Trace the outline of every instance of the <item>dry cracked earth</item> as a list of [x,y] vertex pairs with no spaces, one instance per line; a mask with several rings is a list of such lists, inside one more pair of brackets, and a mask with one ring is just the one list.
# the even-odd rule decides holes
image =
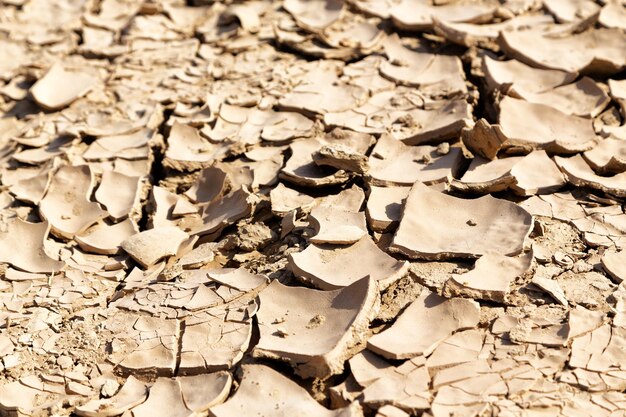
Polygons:
[[0,0],[0,416],[160,417],[209,416],[395,417],[512,416],[626,416],[626,75],[626,4],[621,0],[305,0],[227,2],[163,0]]

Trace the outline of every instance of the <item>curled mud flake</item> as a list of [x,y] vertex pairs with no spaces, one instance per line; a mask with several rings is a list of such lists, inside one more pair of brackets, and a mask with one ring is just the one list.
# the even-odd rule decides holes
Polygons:
[[317,234],[308,240],[313,243],[320,244],[328,243],[333,244],[351,244],[357,242],[367,234],[367,229],[365,215],[363,212],[354,213],[329,207],[316,207],[311,212],[309,218],[316,233]]
[[532,250],[520,257],[510,257],[492,254],[487,253],[477,260],[472,270],[463,274],[453,274],[451,279],[446,284],[446,290],[457,296],[467,296],[472,298],[503,302],[511,290],[511,285],[515,279],[527,272],[532,265],[533,255]]
[[593,170],[602,175],[619,174],[626,171],[626,140],[610,138],[606,138],[598,143],[594,148],[583,153],[583,157]]
[[97,77],[86,71],[73,70],[65,67],[62,64],[58,63],[52,66],[44,76],[31,87],[31,94],[37,103],[47,110],[58,110],[67,106],[90,91],[95,86],[98,81]]
[[70,238],[84,231],[91,225],[108,216],[107,211],[101,209],[98,204],[89,200],[94,184],[93,174],[88,166],[64,166],[58,169],[51,180],[47,193],[39,205],[39,214],[49,222],[53,233],[64,238]]
[[458,298],[447,299],[425,290],[398,318],[392,326],[368,340],[368,348],[373,351],[389,359],[403,359],[429,355],[439,344],[456,331],[471,328],[477,325],[479,318],[479,307],[476,301]]
[[348,246],[324,245],[311,244],[304,252],[289,254],[289,267],[298,278],[311,283],[317,287],[327,290],[345,287],[367,276],[371,277],[382,290],[408,273],[408,262],[398,261],[379,249],[369,236],[365,236],[357,242]]
[[[416,180],[428,184],[446,183],[456,174],[460,167],[463,158],[461,149],[457,147],[451,148],[449,153],[443,156],[438,154],[435,147],[427,145],[417,146],[408,146],[388,135],[383,135],[374,148],[369,159],[369,168],[368,175],[375,186],[411,186]],[[424,164],[425,159],[431,162]]]
[[184,241],[188,239],[188,234],[175,227],[162,227],[141,232],[133,235],[126,239],[121,243],[121,247],[135,260],[141,265],[146,268],[152,266],[158,261],[165,257],[175,255]]
[[39,223],[31,223],[25,222],[19,219],[15,219],[8,224],[5,231],[0,231],[0,259],[5,262],[25,271],[36,273],[47,273],[59,271],[63,268],[64,263],[60,261],[52,259],[46,252],[44,243],[50,230],[50,226],[47,222]]
[[139,405],[146,400],[148,393],[148,386],[133,376],[130,376],[125,382],[120,391],[110,398],[99,400],[92,400],[80,406],[75,409],[76,414],[82,417],[106,417],[119,415],[130,409]]
[[344,5],[344,0],[316,0],[312,1],[294,0],[285,0],[283,6],[295,19],[304,29],[315,31],[322,30],[341,17]]
[[[573,73],[580,72],[588,73],[609,74],[616,73],[626,67],[626,58],[622,52],[626,45],[626,41],[618,29],[594,29],[571,35],[553,37],[548,33],[537,30],[526,30],[503,32],[499,40],[502,48],[507,56],[515,58],[527,64],[540,68],[554,69]],[[572,53],[563,53],[567,50]],[[587,47],[579,47],[583,44]]]
[[626,172],[625,172],[608,177],[604,177],[596,174],[580,154],[570,158],[555,157],[555,162],[567,178],[568,182],[576,186],[583,187],[587,187],[599,190],[618,197],[626,197]]
[[570,154],[588,150],[595,146],[599,139],[593,128],[591,120],[566,114],[552,107],[541,104],[531,103],[506,96],[500,103],[499,123],[503,134],[507,139],[507,145],[529,150],[536,149],[543,149],[549,152]]
[[[420,183],[415,183],[406,200],[400,224],[389,249],[415,258],[436,259],[467,257],[476,257],[491,252],[503,255],[516,255],[523,251],[526,238],[532,229],[532,216],[527,212],[513,203],[487,196],[472,200],[461,199],[438,192]],[[476,222],[475,226],[467,225],[467,218],[471,218]]]
[[113,255],[119,253],[121,248],[122,242],[134,235],[138,232],[137,227],[131,220],[127,219],[119,223],[114,224],[98,223],[79,235],[75,235],[75,240],[84,251],[89,252],[106,255]]
[[305,417],[357,417],[362,415],[361,405],[355,402],[346,407],[333,410],[327,409],[314,400],[306,390],[293,381],[267,366],[258,364],[242,365],[242,378],[239,388],[231,398],[223,404],[211,408],[210,413],[216,417],[232,417],[240,414],[243,408],[260,415],[274,415],[278,414],[287,415],[295,414]]
[[609,252],[605,253],[601,260],[601,264],[604,269],[615,281],[620,283],[626,279],[626,250],[622,250],[617,252]]
[[496,10],[496,4],[488,2],[482,3],[457,2],[439,5],[427,3],[417,0],[403,0],[395,4],[389,11],[390,16],[395,26],[402,30],[419,31],[424,31],[432,29],[434,18],[444,21],[459,23],[463,22],[468,23],[483,23],[491,20]]
[[[350,349],[364,340],[370,322],[376,315],[379,305],[378,287],[374,281],[366,277],[344,288],[328,292],[300,287],[287,287],[275,281],[260,293],[260,308],[257,314],[261,334],[259,342],[252,353],[256,356],[279,359],[287,362],[303,377],[323,377],[342,372],[344,362],[348,357]],[[285,310],[290,311],[284,322],[278,325],[274,324],[275,317]],[[328,329],[342,329],[331,334]],[[285,333],[290,337],[283,337]]]
[[382,187],[372,186],[370,189],[370,194],[367,201],[366,214],[369,227],[376,231],[382,232],[392,230],[397,227],[401,217],[404,201],[408,195],[411,187]]

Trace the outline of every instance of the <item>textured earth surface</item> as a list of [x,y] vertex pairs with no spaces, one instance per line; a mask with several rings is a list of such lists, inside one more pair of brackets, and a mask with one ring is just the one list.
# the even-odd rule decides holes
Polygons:
[[626,416],[626,121],[626,4],[621,0],[335,0],[244,1],[164,0],[0,0],[0,416],[335,416],[465,416]]

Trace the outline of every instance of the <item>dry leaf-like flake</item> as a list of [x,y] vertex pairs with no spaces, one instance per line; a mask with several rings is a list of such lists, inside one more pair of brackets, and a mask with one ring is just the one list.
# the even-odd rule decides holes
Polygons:
[[341,17],[344,5],[344,0],[315,0],[311,1],[297,0],[285,0],[283,6],[295,19],[301,27],[313,31],[323,30]]
[[433,19],[434,32],[454,43],[469,47],[478,46],[494,50],[498,49],[495,43],[500,33],[504,31],[512,31],[524,28],[549,24],[553,22],[552,16],[541,13],[539,14],[533,14],[516,16],[512,18],[494,23],[481,24],[463,23],[458,23],[440,20],[435,17]]
[[237,190],[231,192],[222,198],[216,200],[202,208],[199,221],[194,221],[190,228],[190,234],[203,236],[204,235],[217,236],[227,226],[234,223],[239,220],[246,217],[252,213],[255,200],[254,196],[243,186]]
[[309,209],[314,205],[315,199],[312,197],[287,187],[286,187],[281,183],[270,191],[271,206],[273,214],[280,216],[284,216],[290,212],[297,209]]
[[572,153],[585,151],[590,149],[597,143],[598,139],[593,128],[591,120],[569,115],[546,105],[527,102],[509,97],[505,97],[500,104],[499,123],[509,145],[529,149],[543,149],[551,152]]
[[511,170],[517,163],[521,161],[522,157],[511,157],[489,161],[477,156],[472,161],[466,172],[460,180],[454,180],[450,183],[455,189],[478,193],[490,193],[504,190],[512,186],[515,181],[511,174]]
[[307,77],[290,92],[286,94],[279,99],[279,105],[284,109],[307,113],[313,113],[322,114],[332,112],[342,112],[357,107],[365,102],[368,98],[367,90],[361,87],[346,84],[340,81],[336,72],[322,68],[318,68],[310,72]]
[[440,143],[458,137],[462,130],[473,124],[471,105],[464,100],[458,99],[454,99],[441,103],[437,103],[431,108],[423,110],[419,109],[410,110],[396,117],[390,133],[395,139],[400,140],[408,145],[417,145],[427,143]]
[[408,263],[394,259],[378,248],[369,236],[365,236],[356,243],[348,246],[320,245],[311,244],[304,252],[289,254],[289,266],[295,275],[301,279],[309,282],[322,289],[328,290],[340,288],[350,285],[368,275],[382,290],[405,275],[408,270]]
[[425,2],[421,0],[401,0],[398,4],[393,6],[389,12],[394,24],[399,28],[405,30],[420,31],[424,31],[432,29],[433,19],[449,22],[483,23],[492,19],[496,6],[487,2],[486,4],[465,2],[457,2],[450,4],[434,5],[429,2]]
[[197,129],[191,126],[178,123],[174,123],[167,139],[168,146],[165,154],[164,165],[182,171],[208,167],[225,156],[227,148],[220,145],[213,144],[200,136]]
[[260,331],[260,340],[253,352],[254,356],[280,359],[289,362],[295,369],[298,374],[304,377],[324,377],[330,374],[341,373],[350,348],[364,340],[364,334],[379,308],[378,287],[368,276],[344,288],[331,291],[322,291],[299,287],[287,287],[275,281],[260,293],[260,308],[257,314]]
[[329,145],[333,146],[341,145],[348,151],[360,154],[364,154],[375,139],[368,134],[359,133],[335,129],[321,138],[313,138],[294,142],[290,146],[292,155],[287,162],[281,171],[280,177],[291,182],[301,185],[315,187],[343,183],[348,180],[348,174],[340,170],[338,171],[334,168],[317,165],[314,160],[313,155],[323,147]]
[[75,236],[76,241],[82,250],[99,254],[110,255],[116,254],[120,251],[122,242],[137,233],[137,227],[129,218],[121,222],[110,225],[103,223],[98,223],[80,234]]
[[31,94],[38,104],[47,110],[58,110],[68,105],[88,92],[94,87],[98,80],[95,76],[88,72],[74,70],[65,67],[61,64],[57,63],[50,68],[48,72],[31,87]]
[[626,56],[623,52],[626,47],[626,41],[622,32],[616,29],[595,29],[568,36],[553,37],[536,30],[525,30],[506,32],[501,33],[500,43],[507,56],[512,57],[535,67],[561,70],[568,72],[610,74],[616,73],[626,67]]
[[435,191],[420,183],[415,183],[407,198],[399,226],[389,250],[413,257],[429,259],[438,259],[454,257],[475,257],[490,252],[506,255],[516,255],[523,251],[525,237],[529,236],[532,226],[532,216],[526,211],[513,203],[487,196],[472,200],[464,200]]
[[329,410],[322,406],[310,396],[308,392],[293,381],[282,375],[268,366],[256,364],[242,365],[243,376],[239,388],[231,398],[223,404],[211,408],[210,412],[212,417],[232,417],[236,415],[240,415],[242,410],[260,415],[296,415],[304,417],[357,417],[362,415],[361,407],[356,402],[347,407],[334,410]]
[[100,208],[98,204],[89,200],[94,186],[94,179],[90,168],[86,165],[80,166],[64,166],[58,169],[51,180],[47,193],[40,203],[39,208],[40,215],[50,223],[53,233],[64,238],[70,238],[84,231],[90,226],[99,220],[107,217],[108,213]]
[[25,222],[19,219],[15,219],[9,223],[5,231],[0,232],[0,257],[2,261],[10,264],[20,269],[31,272],[43,272],[47,273],[59,271],[64,265],[64,263],[50,258],[46,253],[44,247],[44,240],[47,238],[50,228],[47,222],[39,223],[31,223]]
[[420,146],[407,146],[388,135],[383,135],[376,144],[369,159],[369,169],[368,174],[373,185],[390,186],[396,185],[403,186],[411,185],[416,181],[420,181],[426,184],[434,184],[449,181],[457,173],[463,157],[461,149],[457,147],[450,148],[449,152],[442,155],[435,146],[424,145]]
[[365,215],[363,212],[351,212],[331,207],[316,207],[311,212],[309,218],[316,233],[317,234],[309,239],[310,242],[318,244],[330,243],[335,244],[351,244],[357,242],[367,234],[367,229]]
[[566,84],[573,82],[577,76],[576,72],[572,73],[558,70],[536,68],[525,64],[514,59],[506,61],[498,61],[485,55],[483,59],[481,68],[485,74],[485,81],[490,89],[499,89],[512,97],[522,98],[529,94],[535,94],[545,92]]
[[509,257],[501,255],[488,253],[479,258],[471,271],[461,274],[453,274],[450,280],[447,281],[446,288],[452,295],[459,296],[467,296],[471,298],[503,302],[511,290],[511,285],[515,279],[527,272],[532,265],[533,255],[532,250],[520,257]]
[[597,172],[604,175],[611,174],[618,174],[626,171],[626,140],[608,138],[600,141],[594,148],[583,153],[583,157],[592,168]]
[[609,177],[599,176],[594,172],[581,155],[577,155],[570,158],[555,157],[555,162],[566,176],[569,182],[577,186],[588,187],[600,190],[618,197],[626,197],[626,172]]
[[141,265],[146,268],[154,264],[161,259],[165,257],[175,255],[178,251],[180,246],[189,236],[181,230],[175,227],[159,227],[161,228],[150,229],[134,235],[126,239],[121,243],[121,247],[135,260]]
[[410,191],[410,187],[383,187],[371,186],[370,193],[367,203],[366,211],[368,224],[373,230],[381,232],[387,231],[396,227],[400,220],[405,199]]
[[95,194],[96,200],[105,206],[110,216],[117,220],[127,217],[137,208],[140,196],[140,177],[133,177],[112,171],[104,171],[101,182]]
[[396,34],[386,38],[384,42],[385,52],[389,60],[380,64],[380,71],[382,75],[400,84],[418,87],[422,93],[434,96],[451,96],[468,93],[460,58],[455,56],[431,54],[424,52],[416,52],[404,47]]
[[618,252],[608,252],[602,257],[601,262],[602,266],[607,273],[617,282],[623,282],[626,278],[626,249]]
[[565,183],[565,179],[552,159],[550,159],[546,152],[542,150],[540,151],[534,151],[524,157],[517,163],[513,167],[510,172],[516,182],[510,187],[516,194],[526,196],[534,194],[548,194],[553,192],[562,187]]
[[119,415],[132,408],[142,403],[146,400],[148,393],[147,386],[132,375],[126,381],[120,391],[110,398],[98,400],[92,400],[76,408],[75,413],[82,417],[107,417]]
[[471,328],[477,325],[479,318],[479,304],[474,301],[460,298],[446,299],[425,289],[417,300],[412,303],[401,314],[392,326],[368,340],[368,348],[373,351],[389,359],[403,359],[429,355],[439,344],[456,331]]

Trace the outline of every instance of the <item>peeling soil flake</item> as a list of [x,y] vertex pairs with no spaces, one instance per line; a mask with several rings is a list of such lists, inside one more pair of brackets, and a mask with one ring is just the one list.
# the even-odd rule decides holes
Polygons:
[[0,0],[0,416],[61,417],[487,417],[626,417],[626,2],[617,0]]

